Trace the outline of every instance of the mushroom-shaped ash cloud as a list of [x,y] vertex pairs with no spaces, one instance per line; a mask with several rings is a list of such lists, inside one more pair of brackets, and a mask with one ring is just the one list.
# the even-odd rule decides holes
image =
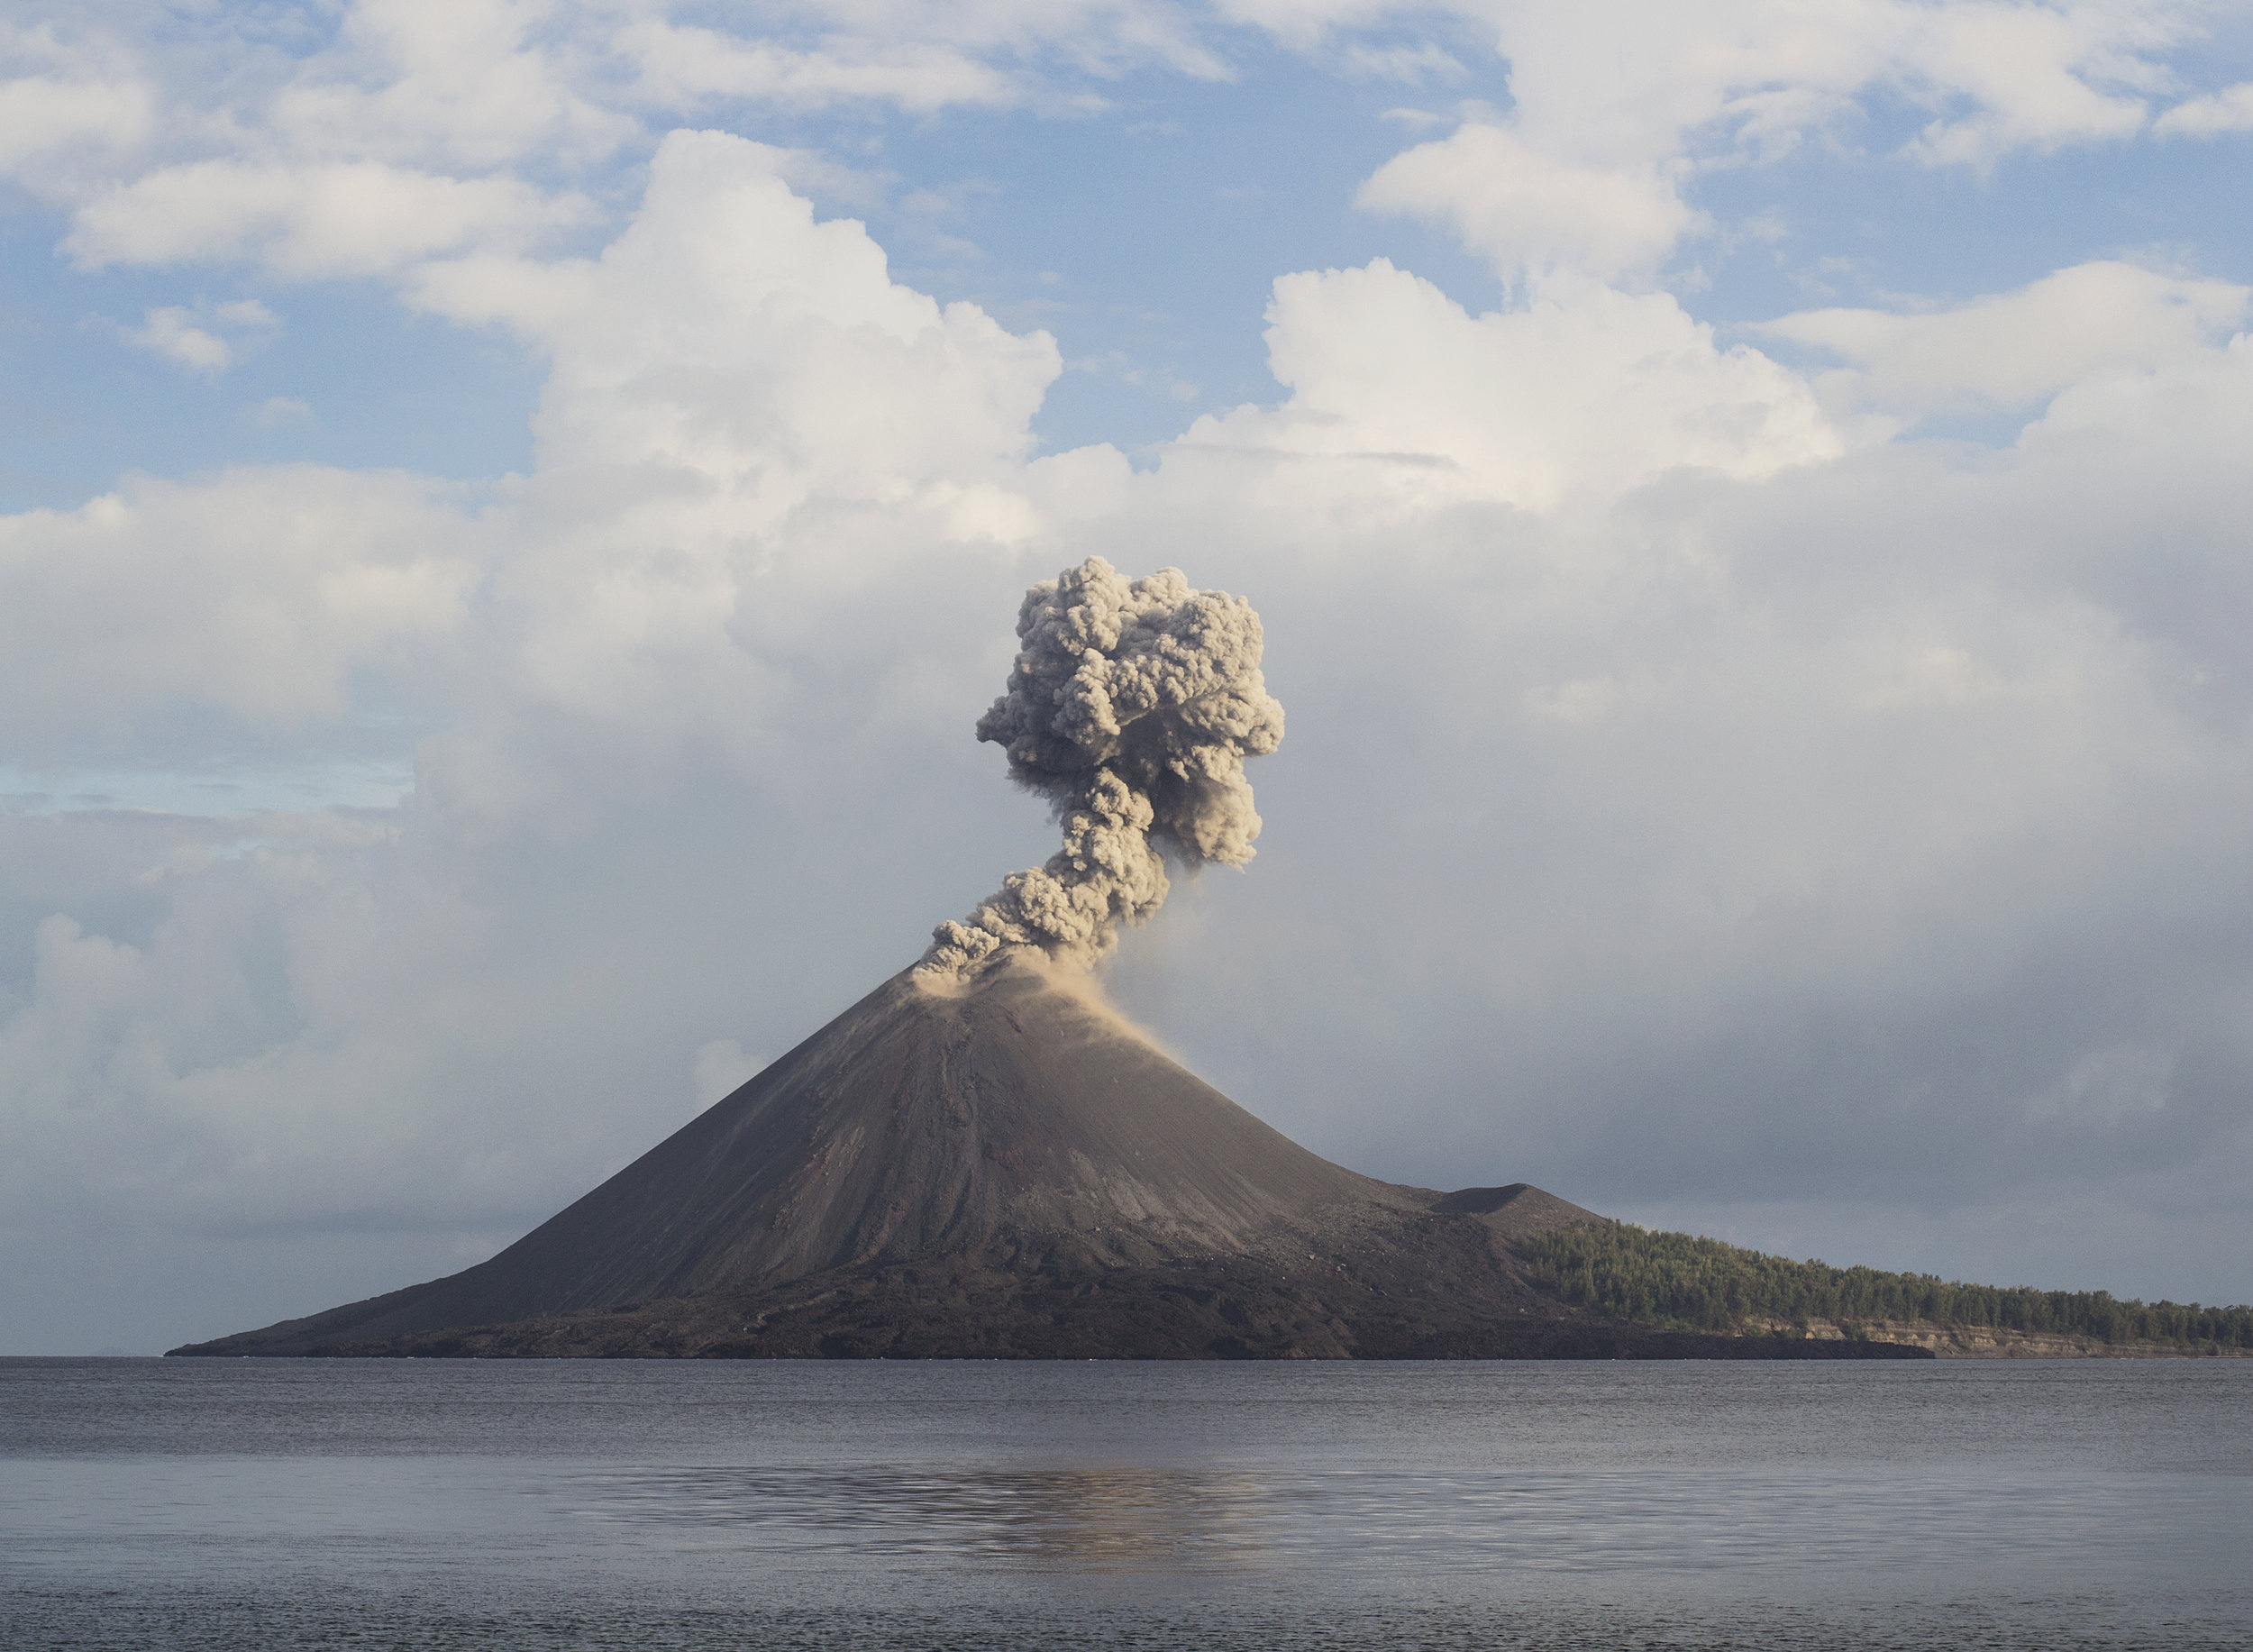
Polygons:
[[935,978],[968,978],[1013,951],[1035,949],[1059,962],[1089,966],[1113,949],[1119,925],[1143,922],[1163,902],[1169,885],[1156,844],[1163,844],[1186,863],[1248,862],[1261,827],[1243,761],[1275,750],[1283,734],[1282,707],[1267,693],[1260,668],[1263,626],[1246,600],[1223,593],[1194,591],[1173,568],[1130,581],[1098,557],[1027,591],[1017,627],[1021,645],[1004,693],[977,723],[977,738],[1005,745],[1014,780],[1053,799],[1064,845],[1041,867],[1015,873],[965,921],[941,923],[917,970]]

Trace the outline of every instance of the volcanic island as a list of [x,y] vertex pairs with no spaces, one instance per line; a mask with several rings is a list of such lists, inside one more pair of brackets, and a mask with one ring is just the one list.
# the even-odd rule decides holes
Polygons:
[[1605,1317],[1546,1287],[1528,1247],[1602,1217],[1525,1183],[1440,1191],[1388,1183],[1348,1171],[1301,1147],[1195,1076],[1108,1006],[1091,968],[1166,895],[1162,844],[1182,865],[1245,863],[1260,827],[1242,765],[1281,742],[1282,716],[1260,677],[1260,621],[1242,598],[1192,589],[1172,569],[1131,582],[1092,558],[1026,593],[1008,689],[979,723],[978,736],[1007,747],[1013,778],[1052,800],[1065,842],[1044,866],[1014,874],[965,921],[940,925],[925,955],[618,1173],[491,1259],[456,1274],[312,1315],[173,1350],[177,1355],[476,1357],[1309,1358],[1918,1358],[1929,1349],[1880,1340],[1670,1329]]
[[1317,1157],[1205,1084],[1054,966],[1013,959],[959,991],[935,990],[905,971],[625,1169],[489,1261],[444,1279],[177,1351],[192,1355],[694,1357],[1392,1358],[1929,1356],[1895,1344],[1674,1332],[1610,1320],[1565,1305],[1527,1282],[1516,1246],[1593,1213],[1525,1184],[1443,1192],[1377,1182]]

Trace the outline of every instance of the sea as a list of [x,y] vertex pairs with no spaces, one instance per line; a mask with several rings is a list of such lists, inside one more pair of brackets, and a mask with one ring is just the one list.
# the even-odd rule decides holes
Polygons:
[[2253,1647],[2253,1361],[1309,1364],[538,1362],[19,1359],[0,1361],[0,1648],[1017,1648],[2031,1649]]

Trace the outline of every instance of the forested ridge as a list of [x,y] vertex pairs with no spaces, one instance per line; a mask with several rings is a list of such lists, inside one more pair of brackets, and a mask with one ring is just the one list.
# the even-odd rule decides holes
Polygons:
[[2053,1291],[1971,1284],[1862,1267],[1836,1268],[1817,1261],[1793,1261],[1706,1238],[1604,1220],[1556,1229],[1517,1246],[1532,1282],[1565,1301],[1612,1317],[1673,1328],[1713,1331],[1743,1329],[1748,1320],[1776,1320],[1802,1326],[1818,1319],[1838,1323],[1852,1336],[1867,1322],[1923,1320],[1939,1325],[2083,1336],[2107,1342],[2156,1342],[2253,1350],[2253,1306],[2218,1307],[2116,1300],[2104,1291]]

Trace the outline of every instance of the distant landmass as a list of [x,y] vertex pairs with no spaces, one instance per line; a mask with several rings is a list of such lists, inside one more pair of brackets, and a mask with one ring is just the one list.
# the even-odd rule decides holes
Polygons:
[[1565,1301],[1642,1323],[1713,1330],[1749,1330],[1908,1342],[1942,1354],[2043,1355],[2253,1355],[2253,1308],[2125,1301],[2102,1291],[2066,1291],[1970,1284],[1924,1275],[1789,1260],[1706,1238],[1599,1220],[1553,1229],[1515,1247],[1530,1282]]
[[1524,1183],[1444,1192],[1379,1182],[1311,1155],[1191,1074],[1108,1008],[1084,976],[1016,961],[948,985],[905,971],[604,1184],[488,1262],[444,1279],[172,1352],[194,1355],[1217,1358],[1929,1358],[1938,1352],[1991,1352],[1807,1311],[1809,1298],[1711,1290],[1715,1258],[1674,1256],[1660,1241]]

